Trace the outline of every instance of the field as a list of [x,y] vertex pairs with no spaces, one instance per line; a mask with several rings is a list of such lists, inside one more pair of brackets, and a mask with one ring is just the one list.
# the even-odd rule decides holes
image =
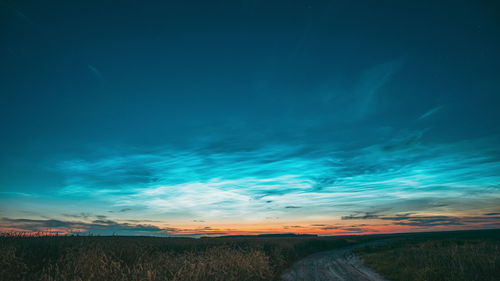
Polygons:
[[403,239],[391,243],[357,249],[356,253],[364,259],[364,263],[388,279],[394,281],[430,281],[434,280],[451,281],[500,281],[500,231],[490,230],[492,231],[473,231],[430,233],[403,236]]
[[361,248],[356,251],[370,266],[390,280],[494,280],[494,276],[500,276],[499,245],[500,231],[455,232],[337,237],[256,237],[191,239],[187,238],[123,237],[84,237],[80,236],[46,237],[0,237],[0,280],[80,281],[93,280],[123,281],[128,280],[140,281],[165,280],[173,281],[250,280],[278,280],[282,272],[294,262],[313,253],[380,239],[391,238],[400,239],[387,244]]
[[280,273],[294,261],[315,252],[342,247],[356,243],[373,239],[375,237],[325,237],[321,238],[299,237],[251,238],[204,238],[200,239],[180,238],[124,237],[0,237],[0,280],[38,280],[42,281],[57,280],[106,280],[111,281],[134,280],[170,280],[174,281],[189,280],[195,281],[226,280],[278,280]]

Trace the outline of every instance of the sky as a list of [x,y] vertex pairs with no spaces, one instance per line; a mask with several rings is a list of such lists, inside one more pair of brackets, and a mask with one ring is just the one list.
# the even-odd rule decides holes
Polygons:
[[494,1],[308,1],[302,0],[280,1],[15,1],[0,1],[0,232],[40,232],[69,234],[181,236],[197,237],[240,234],[297,233],[329,235],[500,228],[500,5]]

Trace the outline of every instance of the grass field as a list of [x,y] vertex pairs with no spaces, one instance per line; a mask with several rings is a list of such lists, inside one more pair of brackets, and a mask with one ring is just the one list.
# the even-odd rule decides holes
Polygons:
[[235,280],[278,280],[280,273],[293,262],[314,252],[337,248],[376,238],[372,237],[324,237],[320,238],[300,237],[252,238],[204,238],[200,239],[180,238],[124,237],[0,237],[0,280],[38,280],[42,281],[57,280],[105,280],[110,281],[135,280],[170,280],[174,281],[189,280],[197,281],[224,280],[228,281]]
[[389,280],[397,281],[500,281],[500,231],[496,230],[488,231],[470,231],[415,234],[402,236],[403,239],[391,243],[361,248],[355,252],[362,258],[367,265]]
[[127,237],[81,237],[74,236],[52,237],[0,237],[0,280],[80,281],[95,280],[119,281],[164,280],[174,281],[249,280],[278,280],[281,273],[295,261],[312,253],[389,237],[402,239],[385,245],[361,248],[357,251],[365,260],[368,265],[391,280],[499,280],[494,278],[500,276],[499,251],[499,243],[500,231],[487,231],[459,232],[331,237],[271,237],[209,238],[195,239],[183,238]]

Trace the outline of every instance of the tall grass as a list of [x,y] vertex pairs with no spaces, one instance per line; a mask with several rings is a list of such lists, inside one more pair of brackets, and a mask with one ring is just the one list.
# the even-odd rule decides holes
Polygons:
[[388,245],[373,246],[362,248],[357,251],[364,260],[366,265],[372,268],[388,279],[394,281],[496,281],[500,280],[500,241],[496,239],[449,239],[437,238],[419,239],[415,239],[395,242]]
[[337,238],[333,237],[317,238],[222,238],[198,239],[135,237],[25,237],[0,237],[0,280],[81,281],[158,281],[162,280],[175,281],[241,281],[278,280],[281,272],[293,262],[311,253],[345,246],[374,238],[361,237],[355,238]]
[[500,230],[491,231],[419,234],[405,234],[377,236],[324,237],[312,238],[308,237],[246,238],[214,238],[198,239],[182,238],[126,237],[116,236],[112,237],[60,236],[32,237],[28,235],[18,236],[0,236],[0,281],[189,281],[241,281],[278,280],[282,272],[294,262],[312,253],[343,247],[363,242],[391,237],[401,237],[401,240],[387,244],[362,248],[357,250],[368,265],[392,281],[442,280],[457,281],[496,281],[500,275],[499,253],[500,241]]
[[68,252],[55,262],[44,268],[37,275],[37,280],[44,281],[67,280],[107,280],[111,281],[132,280],[169,280],[176,281],[229,280],[271,280],[272,274],[267,257],[262,251],[252,250],[248,252],[224,247],[214,247],[201,252],[189,252],[180,254],[168,253],[158,253],[154,254],[140,253],[136,262],[130,264],[96,247],[90,247]]

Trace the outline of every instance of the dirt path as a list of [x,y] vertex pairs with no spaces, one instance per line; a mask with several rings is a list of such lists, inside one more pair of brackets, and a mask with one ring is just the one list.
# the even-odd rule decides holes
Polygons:
[[385,279],[372,270],[364,266],[361,260],[355,256],[351,250],[360,247],[388,242],[394,239],[384,239],[356,245],[344,248],[314,254],[297,262],[281,276],[282,280],[287,281],[387,281]]

